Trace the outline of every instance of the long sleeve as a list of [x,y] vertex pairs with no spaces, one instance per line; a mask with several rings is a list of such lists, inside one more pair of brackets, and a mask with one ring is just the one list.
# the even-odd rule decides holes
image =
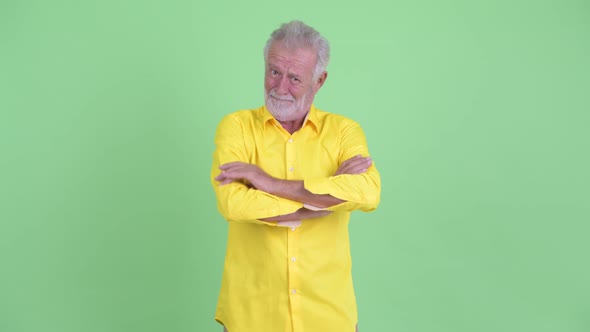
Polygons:
[[[374,210],[378,206],[380,199],[381,183],[380,176],[374,164],[365,173],[353,175],[348,174],[326,177],[305,179],[304,184],[305,188],[311,192],[317,194],[328,194],[346,201],[346,202],[333,206],[327,209],[333,211],[344,211],[361,210],[366,212]],[[341,139],[340,146],[339,164],[357,155],[368,156],[369,154],[364,133],[361,127],[355,121],[347,121],[340,130]]]
[[213,162],[210,177],[217,199],[218,210],[227,221],[234,222],[251,222],[274,226],[274,223],[263,222],[257,219],[293,213],[303,206],[302,203],[278,197],[249,187],[243,183],[232,183],[221,186],[213,179],[220,173],[219,166],[226,163],[237,161],[252,163],[252,142],[248,141],[254,137],[253,124],[248,117],[239,116],[247,113],[242,112],[231,114],[223,118],[218,127],[215,138],[216,147],[213,156]]
[[[219,125],[216,136],[211,179],[218,201],[219,212],[228,220],[228,238],[222,283],[215,318],[231,331],[241,327],[246,331],[352,331],[358,319],[352,276],[349,231],[350,211],[357,209],[371,211],[380,202],[380,177],[373,165],[364,174],[332,176],[343,162],[357,155],[369,156],[364,134],[357,123],[343,116],[322,111],[312,106],[303,126],[293,133],[287,132],[264,106],[256,110],[236,112],[224,118]],[[303,207],[302,203],[272,195],[250,188],[247,184],[235,183],[219,186],[214,179],[219,173],[219,165],[234,161],[239,161],[255,165],[277,180],[277,186],[284,181],[297,181],[296,185],[287,184],[288,190],[275,190],[288,197],[305,197],[306,203],[311,195],[306,192],[301,195],[301,180],[307,189],[318,194],[327,193],[347,201],[328,209],[337,211],[319,218],[303,219],[296,228],[269,227],[258,218],[292,213]],[[309,210],[317,209],[306,204]]]

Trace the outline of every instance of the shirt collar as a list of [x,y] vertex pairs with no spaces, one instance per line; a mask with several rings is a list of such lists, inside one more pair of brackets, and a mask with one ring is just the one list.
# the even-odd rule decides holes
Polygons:
[[[303,124],[302,128],[309,126],[317,132],[319,131],[320,122],[318,116],[318,111],[316,107],[312,104],[310,110],[307,114]],[[270,112],[265,105],[261,107],[261,119],[264,124],[273,123],[280,126],[280,125]]]

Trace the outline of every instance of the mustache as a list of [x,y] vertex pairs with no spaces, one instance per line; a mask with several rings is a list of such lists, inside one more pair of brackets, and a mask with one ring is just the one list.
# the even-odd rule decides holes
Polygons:
[[270,96],[276,99],[278,99],[282,101],[295,101],[295,99],[293,96],[289,95],[280,95],[274,90],[276,89],[272,89],[269,93]]

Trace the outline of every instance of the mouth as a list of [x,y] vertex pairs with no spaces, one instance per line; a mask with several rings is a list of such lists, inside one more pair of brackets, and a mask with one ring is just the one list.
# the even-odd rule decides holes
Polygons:
[[285,96],[286,97],[282,97],[275,94],[271,92],[269,95],[269,96],[278,101],[283,102],[289,102],[293,103],[295,101],[294,98]]
[[279,98],[272,96],[271,97],[277,102],[287,103],[285,102],[293,103],[294,101],[289,99],[285,99]]

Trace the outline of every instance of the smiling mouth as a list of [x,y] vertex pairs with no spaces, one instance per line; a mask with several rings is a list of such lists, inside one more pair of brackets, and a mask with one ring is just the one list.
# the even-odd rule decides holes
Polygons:
[[291,99],[285,99],[274,96],[271,96],[272,98],[281,102],[291,102],[291,103],[295,101]]
[[294,102],[295,100],[294,98],[290,97],[282,97],[278,95],[274,94],[276,93],[271,92],[270,94],[269,92],[269,96],[276,100],[283,102]]

